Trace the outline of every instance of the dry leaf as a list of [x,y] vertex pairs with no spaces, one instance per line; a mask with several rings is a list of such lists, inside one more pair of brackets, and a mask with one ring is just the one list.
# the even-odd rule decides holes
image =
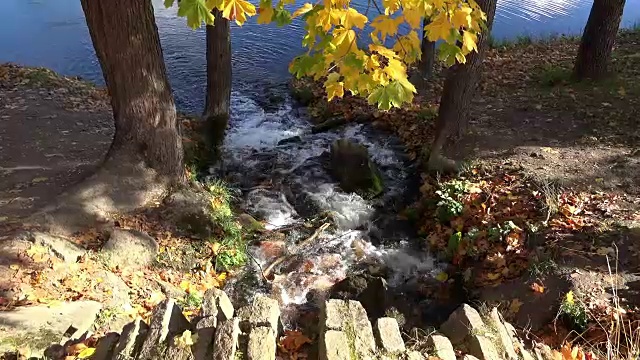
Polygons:
[[513,299],[510,304],[508,309],[509,313],[515,315],[519,312],[520,308],[523,304],[520,300],[516,298],[517,299]]
[[534,292],[539,293],[544,293],[545,289],[544,286],[541,285],[537,283],[532,283],[530,287]]

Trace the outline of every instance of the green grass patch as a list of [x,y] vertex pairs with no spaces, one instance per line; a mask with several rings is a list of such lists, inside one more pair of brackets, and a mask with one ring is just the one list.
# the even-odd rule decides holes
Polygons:
[[568,69],[563,67],[555,66],[545,66],[535,75],[539,83],[545,86],[552,87],[567,84],[571,82],[572,72]]

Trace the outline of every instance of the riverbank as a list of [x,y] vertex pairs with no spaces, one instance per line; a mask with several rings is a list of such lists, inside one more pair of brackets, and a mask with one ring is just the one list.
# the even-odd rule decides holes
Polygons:
[[[478,90],[470,108],[471,122],[461,141],[448,143],[445,153],[465,162],[464,171],[454,177],[423,175],[422,198],[406,215],[414,218],[425,239],[425,245],[451,264],[447,277],[464,282],[472,297],[482,303],[500,304],[511,321],[560,347],[562,340],[577,338],[597,346],[606,343],[603,329],[612,325],[610,317],[624,309],[626,324],[637,324],[640,301],[638,242],[640,238],[640,178],[639,125],[636,113],[640,106],[640,87],[637,82],[640,66],[640,30],[620,32],[611,65],[613,77],[600,83],[572,81],[570,76],[579,38],[557,38],[546,41],[503,44],[489,51]],[[382,113],[368,106],[364,100],[350,97],[328,103],[322,99],[322,88],[299,81],[293,85],[316,95],[310,102],[311,112],[319,123],[343,114],[347,121],[370,122],[401,137],[411,157],[420,162],[427,160],[443,81],[443,70],[439,69],[426,92],[418,96],[410,108]],[[625,294],[626,302],[620,302],[621,293]],[[620,287],[620,293],[611,290]]]

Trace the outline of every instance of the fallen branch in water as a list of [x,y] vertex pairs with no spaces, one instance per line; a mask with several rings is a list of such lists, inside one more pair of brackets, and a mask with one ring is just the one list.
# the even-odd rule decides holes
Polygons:
[[284,255],[280,257],[270,264],[263,272],[263,276],[265,279],[269,279],[272,272],[276,267],[284,262],[284,261],[289,259],[296,255],[299,250],[308,244],[312,242],[324,232],[330,225],[330,223],[324,223],[308,238],[303,241],[294,247],[294,251],[292,253]]

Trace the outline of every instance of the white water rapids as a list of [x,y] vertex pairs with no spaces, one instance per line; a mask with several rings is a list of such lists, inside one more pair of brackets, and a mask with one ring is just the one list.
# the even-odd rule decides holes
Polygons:
[[[256,288],[254,292],[269,291],[284,304],[304,304],[311,289],[316,294],[323,294],[335,283],[346,277],[349,270],[358,265],[373,264],[385,267],[390,275],[388,281],[390,286],[418,277],[432,277],[440,271],[430,255],[409,246],[409,239],[401,228],[399,238],[385,239],[386,246],[372,244],[371,233],[385,229],[376,229],[373,224],[375,216],[395,216],[388,210],[395,201],[403,197],[410,177],[400,143],[389,135],[374,132],[362,125],[352,125],[326,133],[311,134],[311,125],[302,112],[295,109],[288,97],[276,111],[266,112],[251,98],[235,92],[232,97],[233,112],[225,142],[225,167],[232,182],[243,189],[243,204],[248,213],[267,223],[267,229],[275,231],[303,223],[306,217],[325,211],[333,211],[336,230],[322,232],[317,239],[303,248],[297,260],[280,266],[269,290]],[[342,137],[349,138],[367,147],[372,158],[382,171],[385,184],[385,194],[379,199],[368,201],[355,194],[343,192],[327,172],[321,160],[323,152],[328,151],[332,142]],[[266,241],[249,249],[262,271],[280,256],[294,248],[290,237],[276,241]],[[307,214],[300,214],[297,198],[313,209]],[[300,135],[301,141],[278,145],[278,141]],[[253,261],[254,272],[260,271]]]

